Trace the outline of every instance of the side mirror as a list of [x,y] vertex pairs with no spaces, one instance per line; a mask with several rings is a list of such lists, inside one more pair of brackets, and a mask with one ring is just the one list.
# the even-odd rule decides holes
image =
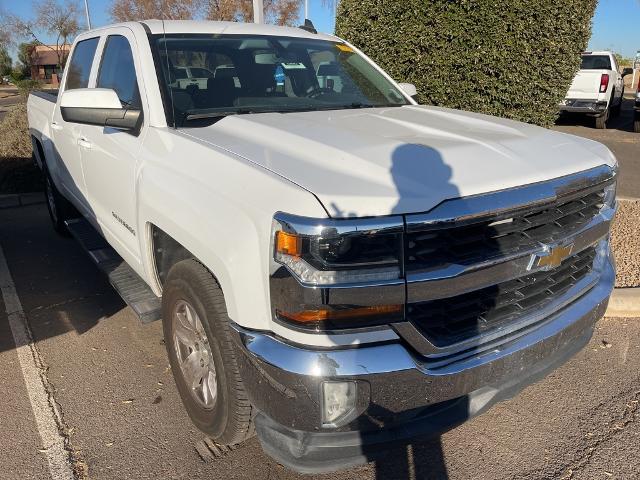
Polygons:
[[142,118],[142,110],[124,108],[115,91],[111,89],[93,88],[67,90],[61,95],[60,106],[62,118],[67,122],[91,125],[111,127],[127,131],[135,131],[139,129]]
[[413,98],[418,95],[417,94],[417,90],[414,84],[408,83],[399,83],[399,85],[402,89],[404,93]]
[[632,75],[633,73],[633,68],[630,68],[628,67],[623,69],[622,74],[623,77],[628,75]]

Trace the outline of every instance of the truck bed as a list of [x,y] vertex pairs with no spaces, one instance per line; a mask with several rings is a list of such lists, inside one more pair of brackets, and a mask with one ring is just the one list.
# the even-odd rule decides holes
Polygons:
[[[578,99],[597,99],[600,95],[600,81],[603,74],[610,74],[610,70],[596,70],[590,69],[588,70],[581,70],[576,74],[567,94],[567,98]],[[613,77],[610,81],[614,81]]]

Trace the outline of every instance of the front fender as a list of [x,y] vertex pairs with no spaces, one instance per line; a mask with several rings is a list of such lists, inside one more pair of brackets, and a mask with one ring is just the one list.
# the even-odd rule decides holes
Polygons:
[[[283,178],[230,153],[202,144],[174,130],[151,128],[145,141],[137,181],[139,212],[138,231],[148,231],[151,224],[161,229],[188,250],[216,276],[223,290],[229,316],[235,322],[248,328],[270,329],[271,322],[268,284],[272,218],[275,211],[286,211],[308,216],[326,217],[326,213],[314,196]],[[147,251],[145,268],[149,278],[154,279],[156,292],[160,294],[161,288],[156,277],[150,238],[147,234],[141,251]]]

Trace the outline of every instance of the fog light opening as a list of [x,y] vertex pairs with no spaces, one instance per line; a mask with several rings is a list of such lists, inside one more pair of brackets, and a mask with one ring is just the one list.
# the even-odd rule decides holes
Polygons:
[[352,420],[356,412],[357,386],[355,382],[348,381],[344,382],[328,381],[322,383],[322,427],[336,428],[343,425]]

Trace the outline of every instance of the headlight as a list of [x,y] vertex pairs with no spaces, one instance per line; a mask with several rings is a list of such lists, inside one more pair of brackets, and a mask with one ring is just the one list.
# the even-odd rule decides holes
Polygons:
[[373,220],[347,220],[313,219],[282,214],[277,214],[274,219],[273,232],[274,260],[287,267],[298,279],[301,283],[319,286],[387,281],[401,278],[402,231],[403,227],[402,218],[393,217]]
[[403,320],[405,291],[402,270],[403,234],[404,225],[402,217],[392,217],[381,219],[349,219],[341,220],[308,218],[279,213],[274,217],[272,237],[272,262],[270,280],[271,304],[275,320],[284,324],[309,331],[320,331],[374,327]]

